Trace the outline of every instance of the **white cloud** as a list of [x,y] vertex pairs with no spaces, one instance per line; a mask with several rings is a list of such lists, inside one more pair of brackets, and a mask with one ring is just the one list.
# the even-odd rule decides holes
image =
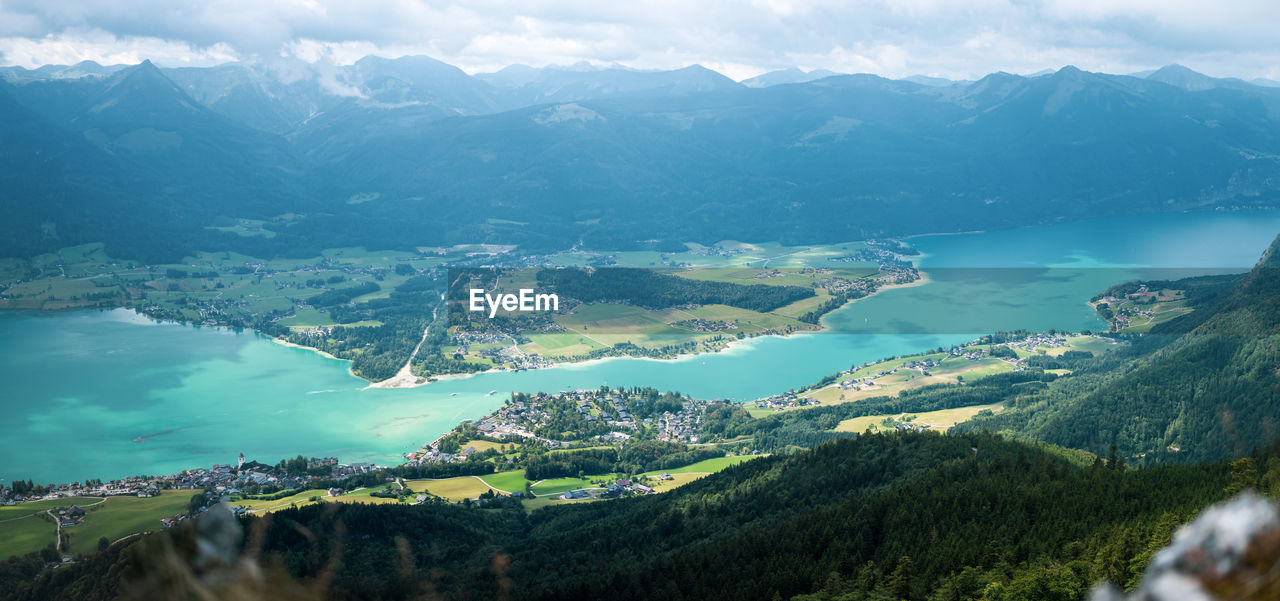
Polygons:
[[101,30],[69,31],[37,38],[17,37],[0,37],[0,56],[5,64],[34,68],[46,64],[74,64],[88,59],[103,65],[121,64],[135,64],[147,59],[169,66],[208,66],[239,60],[239,55],[229,44],[219,42],[202,48],[186,42],[150,37],[130,37],[120,38]]
[[896,0],[716,0],[621,3],[592,0],[286,0],[278,2],[257,0],[4,0],[0,5],[0,62],[30,66],[87,59],[128,63],[143,58],[170,65],[286,55],[344,65],[368,53],[391,57],[424,53],[472,72],[514,64],[622,63],[637,68],[677,68],[698,62],[739,78],[790,65],[901,76],[917,73],[969,78],[997,70],[1027,72],[1071,63],[1085,69],[1126,72],[1177,62],[1217,75],[1275,77],[1280,60],[1280,40],[1273,28],[1280,19],[1280,4],[1270,0],[1234,0],[1209,4],[1199,0]]

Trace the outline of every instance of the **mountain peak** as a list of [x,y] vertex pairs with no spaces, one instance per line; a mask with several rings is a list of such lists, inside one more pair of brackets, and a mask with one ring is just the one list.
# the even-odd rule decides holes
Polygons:
[[213,113],[195,101],[153,64],[148,60],[132,67],[126,68],[113,75],[108,86],[86,111],[75,119],[81,121],[133,123],[163,115],[174,122],[196,118],[207,119]]
[[1156,70],[1147,76],[1147,80],[1160,82],[1192,91],[1208,90],[1219,86],[1219,80],[1178,64],[1171,64]]
[[1187,74],[1204,77],[1205,75],[1195,71],[1194,70],[1180,64],[1172,63],[1158,69],[1151,73],[1151,75],[1162,74]]
[[176,86],[162,73],[158,67],[148,60],[144,61],[134,66],[125,68],[118,73],[116,85],[120,85],[126,81],[143,81],[157,83],[165,83],[176,88]]

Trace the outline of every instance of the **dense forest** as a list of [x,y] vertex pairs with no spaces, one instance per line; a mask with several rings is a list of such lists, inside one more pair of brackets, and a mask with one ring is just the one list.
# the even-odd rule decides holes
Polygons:
[[573,269],[549,269],[538,271],[538,283],[561,295],[585,302],[614,301],[650,308],[666,308],[685,305],[721,304],[759,312],[768,312],[816,294],[812,288],[797,286],[776,286],[764,284],[745,285],[728,282],[693,280],[650,269],[609,267],[591,270]]
[[1079,599],[1099,579],[1132,587],[1155,550],[1202,507],[1248,487],[1280,495],[1280,457],[1274,450],[1232,462],[1128,470],[1118,457],[1080,467],[1050,449],[1013,442],[991,434],[888,433],[831,442],[804,453],[751,460],[663,495],[554,507],[526,513],[517,502],[498,500],[480,508],[433,504],[420,506],[319,504],[246,520],[247,542],[230,542],[232,551],[268,569],[269,579],[226,581],[229,573],[158,560],[157,553],[194,559],[196,528],[179,528],[38,576],[19,558],[0,568],[0,591],[15,599],[103,599],[125,590],[138,599],[200,587],[255,593],[247,598],[312,599],[495,599],[793,599],[804,600]]
[[535,455],[529,458],[525,468],[525,479],[537,480],[567,477],[580,477],[585,474],[601,474],[614,473],[631,474],[680,467],[707,459],[724,456],[724,451],[714,447],[690,447],[679,443],[647,440],[617,448],[592,449]]

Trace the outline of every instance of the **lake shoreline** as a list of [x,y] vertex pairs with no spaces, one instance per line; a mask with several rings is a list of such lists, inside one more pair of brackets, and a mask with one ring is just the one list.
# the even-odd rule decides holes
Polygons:
[[[640,357],[628,355],[601,357],[578,361],[553,361],[548,366],[530,369],[526,371],[560,368],[585,368],[608,361],[625,359],[664,362],[678,362],[708,355],[730,354],[756,340],[770,337],[783,338],[820,334],[831,329],[825,322],[827,316],[846,308],[861,300],[871,298],[883,292],[898,289],[922,286],[932,281],[925,272],[917,268],[918,278],[908,283],[886,284],[877,287],[875,292],[859,298],[853,299],[825,314],[819,321],[818,328],[811,330],[803,330],[782,334],[762,334],[729,341],[717,350],[681,352],[671,357]],[[515,370],[499,369],[491,369],[482,371],[457,374],[443,374],[424,379],[418,376],[418,381],[408,382],[396,376],[377,382],[372,382],[365,388],[394,389],[415,388],[424,387],[437,382],[469,379],[483,374]],[[299,348],[311,348],[290,343],[285,344]],[[315,349],[311,349],[333,358],[332,356]]]

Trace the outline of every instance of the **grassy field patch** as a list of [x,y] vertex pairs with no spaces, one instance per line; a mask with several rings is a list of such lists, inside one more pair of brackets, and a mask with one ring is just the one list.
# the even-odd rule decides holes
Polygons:
[[834,430],[844,432],[863,432],[870,428],[874,431],[886,428],[881,423],[887,418],[915,417],[907,423],[914,425],[925,426],[930,429],[944,431],[958,423],[970,419],[981,411],[986,410],[997,412],[1003,408],[1001,403],[948,409],[929,412],[909,414],[864,416],[842,421]]
[[657,480],[651,487],[658,492],[666,492],[688,483],[710,475],[709,473],[671,473],[669,480]]
[[487,475],[479,477],[492,488],[511,493],[523,492],[526,482],[523,470],[512,470]]
[[419,480],[405,481],[410,489],[416,492],[421,492],[425,491],[440,497],[453,501],[461,501],[468,498],[475,499],[492,488],[479,478],[472,476],[454,478],[435,480]]
[[98,539],[105,536],[110,542],[132,534],[162,529],[160,519],[186,512],[192,491],[164,491],[155,497],[143,498],[126,496],[108,497],[105,503],[88,508],[88,513],[83,522],[76,526],[64,529],[64,533],[70,534],[71,550],[76,554],[96,550]]
[[16,555],[22,555],[37,551],[53,543],[55,538],[56,527],[52,521],[35,514],[30,514],[20,517],[9,519],[0,523],[0,560]]
[[760,455],[737,455],[708,459],[683,467],[647,472],[643,475],[655,476],[665,473],[671,474],[710,473],[717,472],[726,468],[762,456]]
[[541,496],[550,495],[556,495],[567,491],[595,487],[598,485],[588,479],[573,478],[569,477],[544,480],[533,486],[532,489],[535,495]]

